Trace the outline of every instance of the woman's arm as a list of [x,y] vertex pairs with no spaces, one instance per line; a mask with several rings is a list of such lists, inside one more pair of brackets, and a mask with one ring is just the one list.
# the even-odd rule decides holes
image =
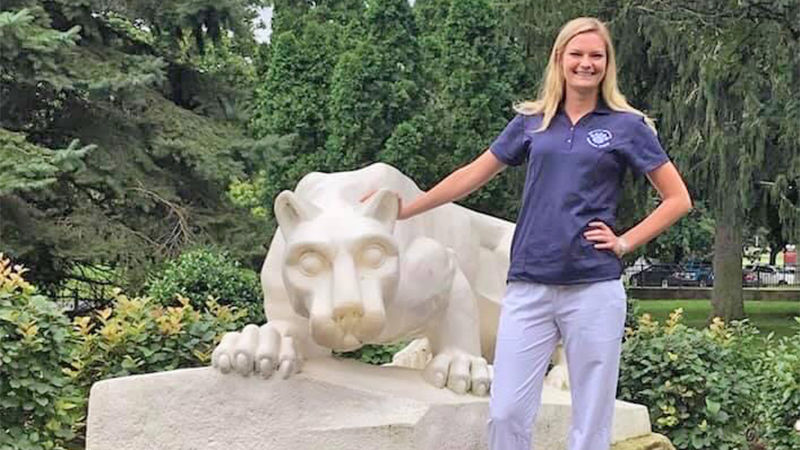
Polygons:
[[[507,166],[499,161],[490,150],[487,150],[469,164],[458,169],[453,172],[428,191],[419,196],[407,205],[402,205],[397,220],[406,219],[446,203],[461,199],[485,184]],[[362,202],[374,193],[370,192],[362,198]]]
[[686,186],[676,168],[670,161],[647,174],[648,179],[660,194],[662,201],[659,206],[644,219],[618,238],[604,222],[591,222],[588,226],[596,227],[584,234],[588,240],[596,241],[595,248],[600,249],[610,249],[619,256],[630,252],[654,238],[690,211],[692,207],[692,202]]

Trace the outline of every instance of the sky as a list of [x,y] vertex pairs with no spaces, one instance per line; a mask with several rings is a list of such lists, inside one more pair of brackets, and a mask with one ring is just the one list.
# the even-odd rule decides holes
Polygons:
[[265,24],[266,28],[262,29],[255,29],[255,38],[257,42],[261,43],[268,42],[271,34],[271,29],[272,7],[264,7],[259,12],[259,16],[256,20],[256,26],[260,22]]

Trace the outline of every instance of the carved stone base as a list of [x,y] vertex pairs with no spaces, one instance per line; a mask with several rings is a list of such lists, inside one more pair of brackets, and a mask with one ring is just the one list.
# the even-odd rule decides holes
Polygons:
[[[288,380],[223,375],[210,368],[189,369],[107,380],[94,384],[90,396],[87,437],[87,450],[120,450],[154,448],[175,449],[309,449],[313,450],[362,449],[402,450],[413,449],[485,449],[488,397],[462,396],[426,385],[418,371],[396,367],[375,367],[348,360],[318,359],[307,361],[303,372]],[[538,449],[564,449],[570,414],[569,393],[546,387],[543,396],[543,404],[535,426]],[[646,407],[617,401],[613,431],[614,443],[652,434]],[[621,448],[627,449],[670,448],[646,446]]]

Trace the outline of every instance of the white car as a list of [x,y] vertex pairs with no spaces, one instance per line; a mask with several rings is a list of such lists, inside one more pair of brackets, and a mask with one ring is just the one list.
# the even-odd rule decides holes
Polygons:
[[779,285],[781,280],[786,282],[783,284],[792,285],[800,284],[800,279],[797,278],[796,267],[788,266],[781,269],[780,268],[780,272],[782,277],[779,281]]
[[772,286],[795,285],[795,272],[784,269],[779,269],[775,267],[766,265],[747,265],[744,269],[744,275],[743,280],[746,286]]

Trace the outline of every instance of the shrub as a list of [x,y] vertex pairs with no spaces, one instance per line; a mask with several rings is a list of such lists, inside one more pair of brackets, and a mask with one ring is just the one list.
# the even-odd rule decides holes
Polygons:
[[164,306],[174,306],[178,304],[176,294],[190,299],[193,308],[199,312],[210,295],[222,305],[234,305],[247,311],[249,322],[264,323],[263,301],[257,274],[251,270],[243,267],[223,252],[216,252],[202,247],[184,253],[174,260],[168,261],[162,271],[155,275],[151,275],[147,290],[148,295]]
[[640,306],[638,300],[628,295],[626,298],[626,311],[625,328],[628,332],[626,335],[630,334],[638,328],[638,318],[640,315]]
[[112,307],[97,312],[92,316],[77,317],[74,321],[78,341],[71,373],[75,380],[87,393],[91,384],[107,378],[209,365],[211,353],[225,332],[240,330],[246,323],[247,312],[227,305],[221,305],[213,299],[208,300],[201,311],[196,310],[191,301],[182,295],[178,297],[179,307],[165,307],[147,297],[129,298],[116,289]]
[[[783,338],[769,347],[757,364],[756,371],[759,375],[759,391],[760,395],[757,411],[757,415],[762,426],[760,438],[769,450],[791,450],[800,448],[800,432],[794,429],[795,424],[800,420],[800,330],[793,336]],[[800,318],[796,318],[798,322],[800,325]]]
[[22,278],[25,271],[21,266],[11,266],[11,262],[0,254],[0,449],[45,449],[58,448],[73,437],[73,429],[81,418],[83,399],[70,383],[70,379],[61,369],[68,367],[70,352],[74,344],[71,336],[69,321],[51,300],[37,293],[36,289]]
[[756,340],[757,330],[745,323],[737,323],[727,326],[717,319],[706,330],[694,330],[681,324],[682,310],[674,311],[662,327],[646,314],[640,318],[638,328],[631,330],[623,346],[619,387],[620,399],[648,405],[654,431],[668,435],[676,447],[682,449],[711,449],[718,450],[747,448],[746,432],[754,421],[754,408],[757,398],[757,381],[754,371],[760,348]]

